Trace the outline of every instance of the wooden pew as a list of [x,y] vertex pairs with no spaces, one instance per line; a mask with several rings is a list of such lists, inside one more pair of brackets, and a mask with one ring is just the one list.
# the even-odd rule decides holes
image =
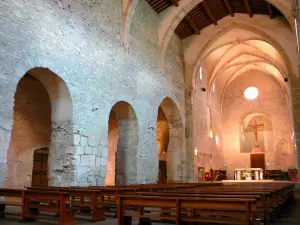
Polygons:
[[[4,188],[0,188],[0,197],[5,198],[2,200],[0,200],[0,217],[5,217],[5,215],[21,216],[21,213],[16,212],[14,213],[10,212],[6,212],[6,206],[16,206],[21,208],[22,206],[22,201],[23,193],[24,189],[14,189]],[[7,198],[14,198],[8,200]]]
[[70,204],[73,208],[77,208],[78,209],[77,214],[79,215],[90,216],[92,217],[92,222],[102,221],[106,219],[105,214],[106,210],[103,205],[102,202],[104,201],[103,196],[103,192],[102,194],[99,190],[83,189],[75,189],[67,187],[50,187],[46,188],[34,187],[28,187],[29,190],[49,191],[52,192],[64,192],[69,194],[70,195],[70,199],[68,200],[68,204]]
[[172,197],[180,197],[201,198],[232,198],[239,199],[237,198],[248,199],[255,199],[256,201],[256,215],[260,216],[261,217],[259,218],[264,220],[264,224],[267,225],[269,224],[270,212],[267,207],[268,203],[265,194],[259,195],[261,194],[250,194],[250,193],[246,195],[222,195],[222,193],[218,194],[190,194],[174,192],[174,193],[167,192],[163,193],[157,193],[151,192],[153,193],[145,192],[138,192],[137,195],[146,196],[151,196]]
[[[179,225],[183,222],[210,222],[220,224],[226,223],[231,224],[244,224],[248,225],[257,223],[255,219],[254,213],[256,209],[256,203],[255,199],[227,198],[195,198],[173,197],[152,196],[120,195],[118,198],[117,206],[118,214],[118,225],[131,225],[132,217],[138,217],[140,221],[139,225],[144,225],[149,224],[150,221],[156,222],[168,222],[172,221]],[[156,212],[153,208],[163,208],[172,209],[174,213],[168,215],[158,214]],[[135,206],[139,207],[139,212],[132,212],[125,209],[130,206]],[[154,213],[145,213],[146,207],[148,212],[149,211]]]
[[[75,216],[76,210],[70,207],[67,203],[70,197],[68,193],[59,192],[39,191],[25,190],[27,191],[23,191],[22,218],[20,219],[25,220],[34,220],[38,219],[58,221],[60,225],[75,225]],[[43,214],[40,212],[45,212],[48,214]]]

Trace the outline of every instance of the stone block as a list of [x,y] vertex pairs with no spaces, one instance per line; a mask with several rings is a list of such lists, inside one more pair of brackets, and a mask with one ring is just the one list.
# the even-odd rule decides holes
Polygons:
[[101,178],[98,178],[97,181],[97,186],[104,186],[105,184],[105,179]]
[[9,142],[7,141],[0,141],[0,149],[4,150],[8,149],[9,145]]
[[80,143],[81,146],[87,146],[88,144],[88,140],[86,136],[81,136]]
[[90,166],[95,166],[96,162],[96,156],[92,155],[90,155]]
[[87,180],[89,169],[88,167],[84,167],[80,166],[76,168],[76,174],[77,178],[79,181],[86,180]]
[[102,147],[98,147],[97,150],[97,156],[101,157],[102,155]]
[[66,146],[65,151],[66,154],[71,154],[71,155],[75,154],[76,149],[77,145],[76,147],[74,146]]
[[96,157],[96,167],[100,167],[101,165],[101,158],[100,157]]
[[[83,166],[90,166],[91,162],[95,156],[92,157],[91,155],[81,155],[80,158],[80,165]],[[94,160],[95,162],[95,157]]]
[[101,168],[101,172],[100,176],[103,178],[107,177],[106,176],[107,171],[107,167],[103,167]]
[[76,145],[80,145],[80,140],[81,138],[79,134],[74,134],[74,144]]
[[76,157],[75,155],[76,165],[75,163],[76,166],[80,165],[80,162],[81,158],[78,154]]
[[4,130],[0,129],[0,141],[5,141],[6,139],[6,135]]
[[102,157],[103,157],[107,158],[108,156],[108,147],[103,147],[102,150]]
[[101,160],[100,164],[101,164],[102,167],[106,167],[107,165],[107,158],[102,157]]
[[87,147],[81,146],[76,146],[76,154],[79,155],[84,155],[85,153],[85,148]]
[[94,147],[99,145],[99,138],[98,138],[95,136],[89,136],[88,139],[88,144],[89,146],[93,146]]
[[85,154],[89,155],[93,154],[93,147],[87,146],[85,148]]
[[11,138],[11,131],[6,131],[6,139],[5,137],[6,141],[10,142]]
[[97,156],[98,154],[98,147],[92,147],[93,151],[92,152],[93,155]]

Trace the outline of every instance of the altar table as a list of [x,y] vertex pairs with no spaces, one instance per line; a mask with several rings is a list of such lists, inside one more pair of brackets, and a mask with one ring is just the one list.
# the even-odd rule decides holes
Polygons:
[[[242,180],[242,177],[243,171],[248,170],[252,171],[253,173],[254,171],[254,179],[257,180],[263,180],[264,178],[263,173],[263,169],[261,168],[239,168],[234,170],[234,180]],[[249,180],[252,180],[252,177],[250,177]]]

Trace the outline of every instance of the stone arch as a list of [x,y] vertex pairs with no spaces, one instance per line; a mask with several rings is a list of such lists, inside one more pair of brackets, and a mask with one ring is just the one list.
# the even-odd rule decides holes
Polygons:
[[158,148],[159,167],[158,178],[158,183],[166,183],[167,181],[167,157],[169,141],[169,126],[167,118],[164,112],[161,107],[159,105],[157,119],[156,133],[156,137]]
[[[190,89],[194,86],[191,85],[196,82],[193,81],[197,75],[197,73],[201,64],[209,54],[207,54],[208,49],[213,45],[213,43],[219,39],[219,37],[231,31],[232,30],[237,28],[242,29],[247,31],[251,31],[258,34],[264,38],[265,39],[261,39],[261,40],[266,42],[275,48],[280,54],[284,60],[287,66],[287,70],[288,72],[287,76],[291,76],[295,73],[293,73],[292,65],[291,61],[283,47],[277,41],[262,30],[259,28],[248,24],[235,22],[232,22],[224,27],[213,35],[214,38],[213,38],[209,40],[199,49],[195,62],[190,68],[187,76],[186,85],[188,89]],[[255,39],[258,40],[260,39]]]
[[125,48],[128,48],[130,43],[130,28],[134,12],[136,8],[139,1],[140,0],[124,0],[122,1],[123,9],[123,22],[121,35],[121,39]]
[[[160,23],[159,37],[159,41],[161,54],[161,60],[163,60],[165,56],[165,53],[172,35],[178,25],[187,14],[191,10],[197,5],[203,1],[204,0],[185,0],[180,2],[179,7],[173,8],[166,12],[162,19]],[[292,9],[289,9],[287,5],[280,0],[266,0],[270,3],[276,7],[284,15],[292,29],[295,33],[295,28],[294,23]],[[167,27],[164,30],[163,27]],[[289,1],[292,2],[292,0]]]
[[67,86],[61,78],[50,70],[46,68],[32,68],[19,81],[15,94],[14,117],[13,125],[10,142],[7,154],[7,173],[5,183],[6,186],[22,188],[31,184],[33,164],[33,158],[34,150],[44,147],[49,148],[48,172],[49,185],[55,185],[60,186],[69,185],[75,181],[75,162],[73,165],[74,148],[72,100]]
[[165,115],[168,122],[169,134],[169,139],[168,146],[166,154],[167,168],[167,182],[171,182],[182,181],[184,180],[184,167],[183,169],[184,162],[184,139],[183,124],[180,112],[178,107],[172,99],[167,97],[161,102],[160,106]]
[[109,119],[108,142],[108,168],[106,178],[106,183],[109,185],[115,184],[116,185],[127,185],[136,183],[137,173],[137,154],[139,142],[139,132],[138,121],[134,110],[130,104],[124,101],[117,102],[112,108]]

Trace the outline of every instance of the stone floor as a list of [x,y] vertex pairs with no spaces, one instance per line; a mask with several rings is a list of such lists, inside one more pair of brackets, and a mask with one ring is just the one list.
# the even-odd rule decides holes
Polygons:
[[[281,216],[280,218],[276,218],[276,222],[270,224],[275,225],[300,225],[300,194],[295,196],[297,200],[296,205],[290,207],[285,209],[285,211]],[[79,225],[86,225],[90,224],[95,225],[117,225],[117,220],[115,219],[108,218],[106,221],[94,223],[90,223],[89,221],[83,219],[77,220],[76,224]],[[20,223],[16,218],[10,217],[6,217],[8,218],[0,218],[0,225],[20,225]],[[36,222],[32,222],[24,223],[21,224],[36,225],[48,225],[57,224],[56,222],[40,221]],[[133,221],[132,225],[137,225],[138,223],[137,221]],[[154,225],[161,225],[163,224],[155,223],[151,223]]]

